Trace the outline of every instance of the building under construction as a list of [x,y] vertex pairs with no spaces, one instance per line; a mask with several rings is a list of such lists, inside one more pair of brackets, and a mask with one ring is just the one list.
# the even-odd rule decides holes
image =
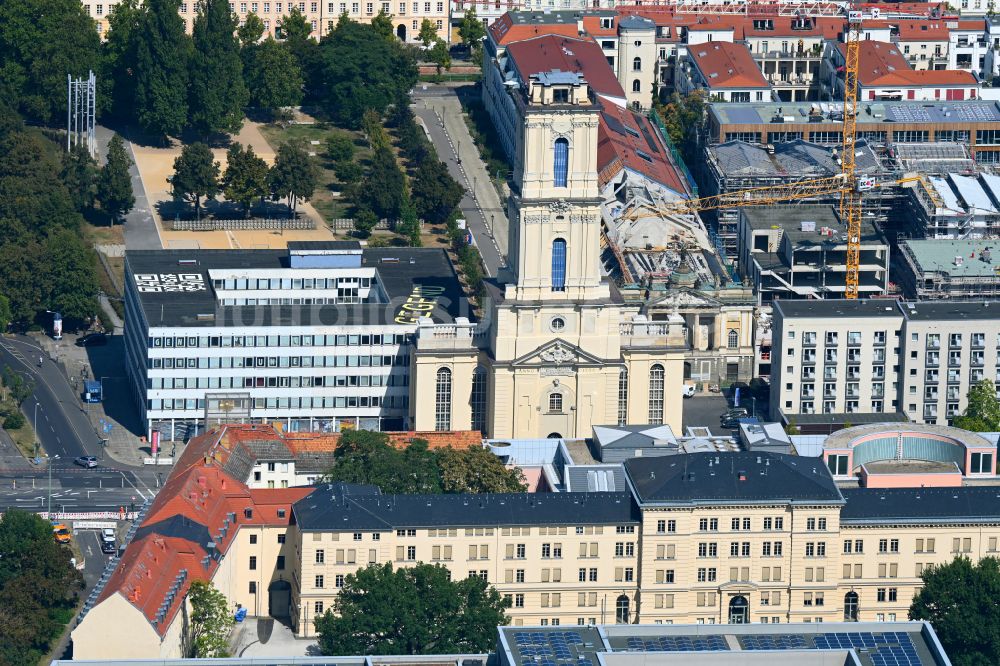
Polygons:
[[906,231],[911,238],[946,239],[987,239],[1000,237],[1000,176],[984,173],[949,173],[941,176],[928,176],[929,187],[917,187],[910,190],[912,212]]
[[[837,148],[797,140],[790,142],[763,145],[732,141],[707,146],[698,173],[703,195],[712,195],[753,188],[790,184],[807,180],[833,176],[842,172]],[[724,208],[714,211],[706,211],[703,215],[713,239],[727,257],[738,258],[738,228],[740,217],[740,208]],[[866,194],[863,200],[863,218],[881,227],[887,220],[899,194],[892,188],[880,188]],[[861,176],[885,177],[886,171],[879,158],[871,147],[862,141],[857,144],[857,173]],[[782,204],[789,207],[799,204],[833,204],[839,201],[838,192]]]
[[907,298],[919,300],[942,299],[974,299],[979,300],[1000,298],[1000,241],[978,240],[909,240],[901,241],[894,262],[894,276]]

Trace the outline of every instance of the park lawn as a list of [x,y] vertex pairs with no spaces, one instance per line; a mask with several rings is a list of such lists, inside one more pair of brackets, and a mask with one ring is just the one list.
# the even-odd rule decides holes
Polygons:
[[[13,441],[20,452],[27,458],[33,458],[35,454],[35,436],[29,418],[26,417],[26,424],[21,428],[16,430],[4,429]],[[12,401],[5,400],[0,403],[0,412],[7,413],[18,409]]]
[[[298,124],[286,126],[274,124],[262,125],[260,129],[265,138],[275,151],[281,144],[294,140],[307,141],[309,152],[315,152],[320,169],[319,186],[310,202],[319,214],[328,222],[335,219],[347,218],[353,202],[343,197],[334,196],[334,192],[342,190],[333,170],[334,165],[324,157],[326,138],[335,133],[347,134],[353,139],[355,146],[354,161],[364,166],[370,161],[371,151],[361,132],[335,127],[326,123]],[[311,145],[311,141],[318,141],[320,145]]]

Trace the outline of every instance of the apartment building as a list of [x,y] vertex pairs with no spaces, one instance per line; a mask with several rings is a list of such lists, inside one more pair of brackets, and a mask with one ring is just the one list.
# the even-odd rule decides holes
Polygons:
[[1000,298],[1000,243],[988,240],[926,240],[908,239],[899,242],[895,275],[907,298],[920,301],[947,298],[984,300]]
[[677,81],[677,90],[684,96],[695,90],[703,90],[709,99],[727,102],[757,102],[768,101],[772,99],[771,87],[745,46],[724,42],[710,42],[688,47],[688,62],[680,67],[682,74]]
[[[346,13],[352,20],[362,23],[368,23],[382,11],[392,16],[396,36],[403,42],[418,43],[419,28],[424,19],[430,20],[437,29],[440,38],[450,41],[450,0],[393,0],[389,1],[361,0],[233,0],[228,4],[241,26],[251,12],[261,18],[265,27],[265,35],[281,38],[280,26],[282,18],[297,8],[311,25],[313,37],[318,40],[334,26],[341,15]],[[84,8],[96,22],[98,33],[102,35],[108,30],[107,17],[120,0],[89,0],[84,3]],[[194,20],[198,12],[198,0],[182,0],[179,5],[179,12],[188,33],[193,32]]]
[[926,424],[947,424],[966,409],[968,388],[983,379],[1000,379],[1000,323],[996,303],[969,301],[892,302],[876,300],[798,301],[776,301],[773,310],[773,359],[771,371],[771,418],[787,423],[800,414],[830,414],[831,423],[858,423],[867,415],[903,413],[906,419]]
[[[899,620],[905,614],[924,568],[962,555],[975,559],[998,553],[1000,506],[995,487],[838,489],[825,460],[765,451],[713,451],[626,460],[623,469],[626,491],[483,495],[381,495],[376,487],[342,484],[280,489],[249,489],[231,474],[247,464],[220,431],[192,439],[166,483],[141,520],[134,538],[85,604],[83,618],[73,633],[76,658],[174,658],[181,655],[186,622],[185,598],[192,580],[211,580],[235,607],[290,622],[298,636],[313,636],[315,616],[330,609],[346,576],[372,563],[404,567],[421,562],[442,565],[454,576],[481,576],[511,600],[509,615],[514,626],[655,623],[744,624]],[[894,451],[874,446],[875,458],[892,459]]]

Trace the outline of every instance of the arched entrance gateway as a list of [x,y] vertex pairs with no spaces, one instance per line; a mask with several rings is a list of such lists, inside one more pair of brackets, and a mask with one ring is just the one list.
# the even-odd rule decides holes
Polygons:
[[401,23],[397,26],[396,31],[396,35],[401,41],[406,42],[406,33],[407,33],[405,25]]
[[749,624],[749,603],[746,597],[742,595],[737,595],[730,600],[729,607],[729,615],[728,624]]
[[844,604],[844,621],[857,621],[859,612],[859,596],[855,591],[850,591],[845,595]]
[[630,605],[629,598],[623,594],[618,597],[616,601],[616,623],[629,623]]
[[289,618],[291,587],[289,582],[284,580],[276,580],[271,583],[268,588],[268,615],[275,618]]

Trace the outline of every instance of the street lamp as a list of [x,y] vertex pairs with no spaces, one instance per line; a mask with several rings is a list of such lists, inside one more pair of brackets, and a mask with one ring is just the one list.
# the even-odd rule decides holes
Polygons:
[[491,213],[490,220],[491,221],[490,228],[490,236],[491,238],[495,238],[495,214]]
[[51,519],[51,506],[52,484],[52,461],[57,460],[61,457],[58,454],[53,456],[47,456],[48,464],[48,486],[47,509],[48,518]]
[[35,454],[37,459],[39,445],[39,441],[37,429],[37,413],[39,405],[37,398],[33,410],[33,429],[35,441]]

